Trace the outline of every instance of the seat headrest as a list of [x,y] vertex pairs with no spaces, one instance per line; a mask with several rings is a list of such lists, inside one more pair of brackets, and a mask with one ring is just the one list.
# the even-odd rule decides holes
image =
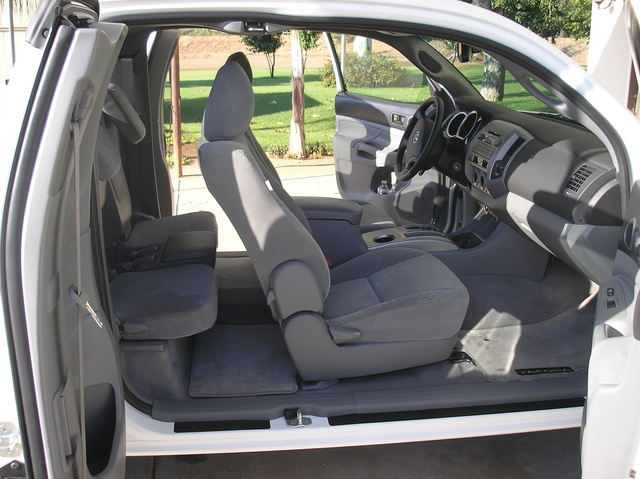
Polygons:
[[103,107],[103,111],[117,127],[121,134],[134,145],[139,142],[146,136],[146,129],[139,115],[120,87],[116,84],[110,83],[107,90],[107,96]]
[[97,145],[98,161],[98,176],[100,181],[108,181],[112,179],[121,168],[121,159],[118,151],[102,125],[101,125],[98,131]]
[[243,52],[235,52],[228,57],[226,63],[235,62],[239,64],[243,69],[249,79],[250,83],[253,83],[253,76],[251,64],[246,56]]
[[254,96],[252,87],[246,73],[239,63],[232,61],[220,68],[214,81],[204,113],[202,125],[202,135],[207,141],[232,140],[242,135],[248,130],[254,111]]

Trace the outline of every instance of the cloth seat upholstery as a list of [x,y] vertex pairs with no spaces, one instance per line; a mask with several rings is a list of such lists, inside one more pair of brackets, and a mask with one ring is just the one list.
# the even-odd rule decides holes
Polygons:
[[443,263],[425,252],[404,248],[387,248],[366,253],[348,261],[330,271],[321,250],[311,235],[308,223],[300,209],[283,190],[279,191],[244,142],[228,140],[240,137],[247,128],[253,112],[253,99],[236,93],[251,85],[239,63],[231,62],[220,68],[210,96],[217,96],[220,84],[225,91],[231,85],[237,85],[224,100],[237,116],[218,116],[207,107],[203,123],[203,136],[198,149],[200,165],[208,188],[232,221],[250,256],[274,318],[280,322],[287,347],[302,378],[309,381],[375,374],[445,360],[453,349],[468,306],[469,296],[463,284]]
[[[202,211],[158,218],[154,218],[147,215],[134,214],[128,184],[122,165],[122,161],[118,147],[118,134],[133,144],[140,142],[146,135],[146,130],[138,114],[122,90],[116,84],[110,84],[103,111],[105,118],[98,134],[98,174],[100,182],[102,209],[105,234],[105,242],[108,247],[119,241],[125,241],[132,249],[140,249],[148,246],[164,244],[170,236],[187,232],[204,231],[213,233],[212,242],[217,243],[217,225],[215,217],[211,212]],[[216,244],[210,245],[215,249]]]
[[[233,140],[244,144],[263,171],[273,184],[282,188],[282,181],[275,167],[260,145],[252,131],[249,125],[243,133]],[[344,200],[354,202],[362,207],[362,215],[359,226],[362,233],[388,228],[394,228],[396,224],[389,215],[380,208],[363,200]],[[237,95],[253,101],[254,95],[252,87],[253,75],[250,63],[245,54],[241,52],[237,52],[229,56],[227,63],[236,62],[243,70],[249,80],[248,89],[246,83],[225,86],[215,93],[225,99],[229,93],[229,89],[235,90]],[[205,114],[225,116],[235,116],[241,113],[247,114],[248,110],[241,109],[237,111],[231,111],[224,106],[230,107],[231,103],[221,102],[211,96]],[[253,116],[253,110],[250,115]]]
[[122,338],[128,340],[170,340],[194,335],[212,327],[217,317],[217,286],[214,270],[206,265],[194,264],[179,266],[172,268],[121,274],[110,283],[114,315],[122,329]]

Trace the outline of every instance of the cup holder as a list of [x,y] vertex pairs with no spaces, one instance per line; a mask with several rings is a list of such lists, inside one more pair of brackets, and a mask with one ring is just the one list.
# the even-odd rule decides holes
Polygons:
[[390,234],[383,234],[373,238],[374,243],[386,243],[394,241],[396,237],[394,235]]

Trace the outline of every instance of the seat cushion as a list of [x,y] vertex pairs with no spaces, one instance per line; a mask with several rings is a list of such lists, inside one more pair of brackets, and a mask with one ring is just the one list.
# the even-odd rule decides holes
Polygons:
[[123,338],[132,340],[173,339],[195,335],[212,327],[217,317],[217,285],[213,269],[206,265],[194,264],[159,270],[125,273],[117,277],[111,284],[111,291],[114,315],[123,328]]
[[173,235],[193,231],[208,231],[217,233],[217,226],[215,217],[211,212],[203,211],[196,212],[141,221],[135,224],[128,240],[129,245],[133,248],[138,248],[151,245],[165,243],[168,238]]
[[441,262],[430,254],[408,248],[388,248],[366,253],[331,270],[331,285],[322,316],[335,338],[339,337],[345,341],[345,329],[354,333],[351,337],[359,343],[369,343],[435,340],[450,338],[457,334],[463,322],[469,300],[468,292],[458,278]]

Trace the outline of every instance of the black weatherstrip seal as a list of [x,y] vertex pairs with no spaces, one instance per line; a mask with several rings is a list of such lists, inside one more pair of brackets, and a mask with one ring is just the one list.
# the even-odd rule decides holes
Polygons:
[[239,430],[263,430],[270,429],[270,421],[266,420],[231,420],[227,421],[214,421],[192,422],[180,422],[174,424],[174,433],[208,432],[232,431]]
[[430,410],[384,413],[358,414],[330,417],[329,425],[334,426],[373,423],[445,418],[456,417],[477,416],[508,413],[570,408],[584,406],[586,400],[580,398],[508,404],[439,409]]

